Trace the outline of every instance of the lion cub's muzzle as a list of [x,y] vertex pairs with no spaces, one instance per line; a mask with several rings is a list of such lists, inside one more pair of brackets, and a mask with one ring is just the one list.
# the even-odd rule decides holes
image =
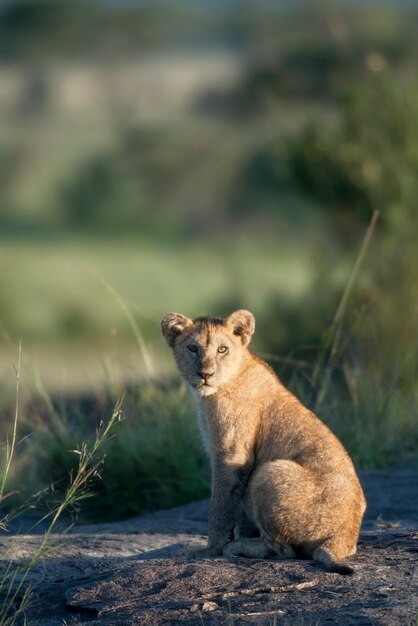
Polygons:
[[208,384],[209,379],[215,374],[215,371],[211,369],[201,369],[196,371],[197,375],[197,376],[203,380],[205,384]]

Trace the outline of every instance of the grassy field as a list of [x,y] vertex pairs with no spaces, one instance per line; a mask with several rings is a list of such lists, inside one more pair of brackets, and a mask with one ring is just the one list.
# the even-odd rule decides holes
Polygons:
[[[159,320],[167,310],[180,310],[192,316],[204,313],[225,314],[242,305],[256,312],[259,324],[253,348],[266,357],[303,401],[320,415],[342,439],[359,468],[417,467],[418,431],[416,424],[416,351],[407,343],[393,348],[392,339],[377,334],[381,311],[365,311],[355,303],[359,293],[370,284],[370,271],[376,248],[372,242],[357,275],[351,274],[357,257],[334,255],[330,245],[328,258],[321,249],[325,294],[332,294],[322,319],[315,308],[322,297],[317,289],[318,267],[316,246],[299,249],[292,245],[277,246],[267,240],[263,245],[245,240],[179,248],[160,248],[128,239],[117,243],[79,241],[43,244],[17,242],[1,250],[12,263],[16,280],[7,300],[22,317],[10,320],[9,340],[5,339],[4,363],[9,358],[9,398],[15,377],[10,364],[16,361],[17,351],[10,336],[17,329],[25,328],[21,380],[21,404],[15,462],[8,481],[21,502],[31,502],[31,494],[39,492],[38,486],[52,482],[56,493],[64,491],[77,466],[80,441],[92,446],[97,428],[108,420],[122,395],[122,421],[114,426],[113,436],[105,445],[106,460],[100,471],[101,478],[88,481],[96,495],[83,505],[83,516],[90,519],[116,519],[150,509],[179,504],[208,494],[209,471],[195,423],[193,401],[185,388],[178,385],[172,359],[159,334]],[[304,347],[302,339],[310,325],[305,313],[297,322],[297,312],[312,307],[320,330],[318,344]],[[31,506],[44,506],[48,498],[42,492]],[[5,402],[4,415],[11,415],[10,400]],[[381,347],[378,357],[373,353],[376,339]],[[389,361],[384,360],[384,350],[390,342]],[[279,345],[290,345],[289,352],[280,352]],[[353,327],[362,344],[353,342]],[[48,349],[46,338],[53,336],[55,340]],[[338,307],[339,324],[332,325]],[[350,287],[350,276],[356,279]]]
[[257,240],[230,240],[172,246],[139,240],[95,241],[78,237],[56,241],[3,241],[0,251],[0,270],[4,276],[13,275],[13,280],[6,283],[1,295],[2,313],[3,346],[1,363],[3,385],[14,389],[13,370],[6,374],[15,347],[22,338],[24,352],[32,362],[49,390],[75,390],[98,383],[106,361],[111,360],[115,369],[119,358],[132,365],[130,376],[144,377],[148,375],[126,312],[127,307],[145,336],[157,374],[167,370],[168,356],[164,353],[159,331],[159,319],[170,310],[180,310],[190,315],[226,313],[228,307],[243,306],[261,314],[273,296],[303,304],[304,294],[308,293],[320,270],[318,265],[332,266],[332,272],[327,272],[327,279],[332,286],[344,284],[349,262],[338,256],[333,246],[319,256],[314,239],[306,246],[300,241],[278,243],[271,238],[262,244]]

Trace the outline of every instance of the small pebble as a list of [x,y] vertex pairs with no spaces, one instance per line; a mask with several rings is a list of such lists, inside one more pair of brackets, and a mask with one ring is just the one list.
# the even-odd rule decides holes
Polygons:
[[220,608],[218,604],[214,602],[204,602],[202,606],[202,610],[205,611],[211,611],[216,610]]
[[193,605],[190,609],[191,612],[203,611],[205,612],[212,611],[216,610],[220,608],[218,604],[214,602],[208,602],[208,601],[201,604],[197,604]]

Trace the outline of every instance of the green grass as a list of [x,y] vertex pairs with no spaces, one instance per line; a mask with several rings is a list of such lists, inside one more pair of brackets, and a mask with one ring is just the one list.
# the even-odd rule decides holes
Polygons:
[[11,508],[5,509],[4,502],[9,498],[13,501],[17,493],[9,487],[14,469],[20,407],[21,348],[19,348],[18,362],[16,368],[16,404],[11,434],[6,437],[5,452],[1,455],[0,476],[0,529],[7,530],[12,519],[34,508],[39,504],[40,494],[46,499],[47,508],[39,523],[46,522],[46,528],[32,554],[26,559],[15,559],[12,554],[16,543],[10,544],[2,555],[0,585],[0,626],[10,626],[27,623],[26,611],[30,605],[32,594],[35,590],[28,581],[31,570],[51,551],[50,543],[51,536],[62,516],[72,510],[77,511],[81,503],[90,497],[89,487],[98,476],[103,463],[103,454],[101,449],[108,440],[115,424],[120,418],[120,409],[117,405],[107,423],[102,425],[89,445],[84,442],[70,451],[75,459],[74,466],[66,485],[62,491],[62,496],[58,500],[53,488],[45,488],[40,492],[21,493],[28,498],[20,505],[15,503]]
[[[209,495],[209,469],[208,460],[202,446],[196,423],[194,404],[185,388],[174,385],[163,388],[153,383],[129,391],[120,403],[122,419],[112,437],[102,444],[105,459],[96,478],[89,479],[90,497],[82,506],[82,519],[110,520],[121,519],[143,512],[178,505]],[[30,500],[31,494],[39,493],[37,505],[40,510],[47,506],[52,494],[40,494],[41,486],[53,485],[54,498],[64,495],[73,482],[80,458],[75,454],[82,440],[90,449],[101,431],[102,416],[108,415],[113,399],[109,396],[101,401],[101,409],[91,414],[91,404],[69,402],[58,407],[52,405],[39,414],[32,413],[32,422],[22,418],[19,430],[14,462],[8,478],[13,494],[10,499],[11,506],[20,507]]]
[[4,241],[0,249],[0,270],[3,275],[13,274],[13,280],[5,282],[0,298],[0,321],[3,332],[1,368],[3,385],[12,390],[14,373],[10,365],[14,352],[13,345],[23,338],[23,349],[35,366],[49,391],[94,386],[105,381],[104,364],[108,362],[113,370],[121,369],[120,378],[132,378],[133,374],[147,375],[136,341],[132,344],[132,330],[125,311],[111,290],[115,289],[129,308],[151,347],[158,372],[173,371],[160,337],[159,321],[167,311],[176,310],[192,315],[227,313],[227,307],[242,306],[261,314],[274,293],[286,302],[302,302],[321,266],[334,265],[327,279],[337,285],[344,280],[347,264],[340,256],[337,262],[336,250],[332,247],[319,259],[315,241],[282,243],[281,247],[271,241],[243,240],[170,246],[141,240],[96,241],[75,237],[65,241],[36,242],[24,240]]

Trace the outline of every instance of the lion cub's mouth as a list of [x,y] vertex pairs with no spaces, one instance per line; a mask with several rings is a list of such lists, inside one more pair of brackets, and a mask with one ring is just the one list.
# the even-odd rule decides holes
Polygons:
[[211,388],[212,386],[209,382],[201,380],[198,380],[195,386],[198,389],[207,388]]
[[210,395],[216,392],[217,391],[217,387],[205,381],[198,381],[194,386],[194,387],[199,394],[203,396]]

